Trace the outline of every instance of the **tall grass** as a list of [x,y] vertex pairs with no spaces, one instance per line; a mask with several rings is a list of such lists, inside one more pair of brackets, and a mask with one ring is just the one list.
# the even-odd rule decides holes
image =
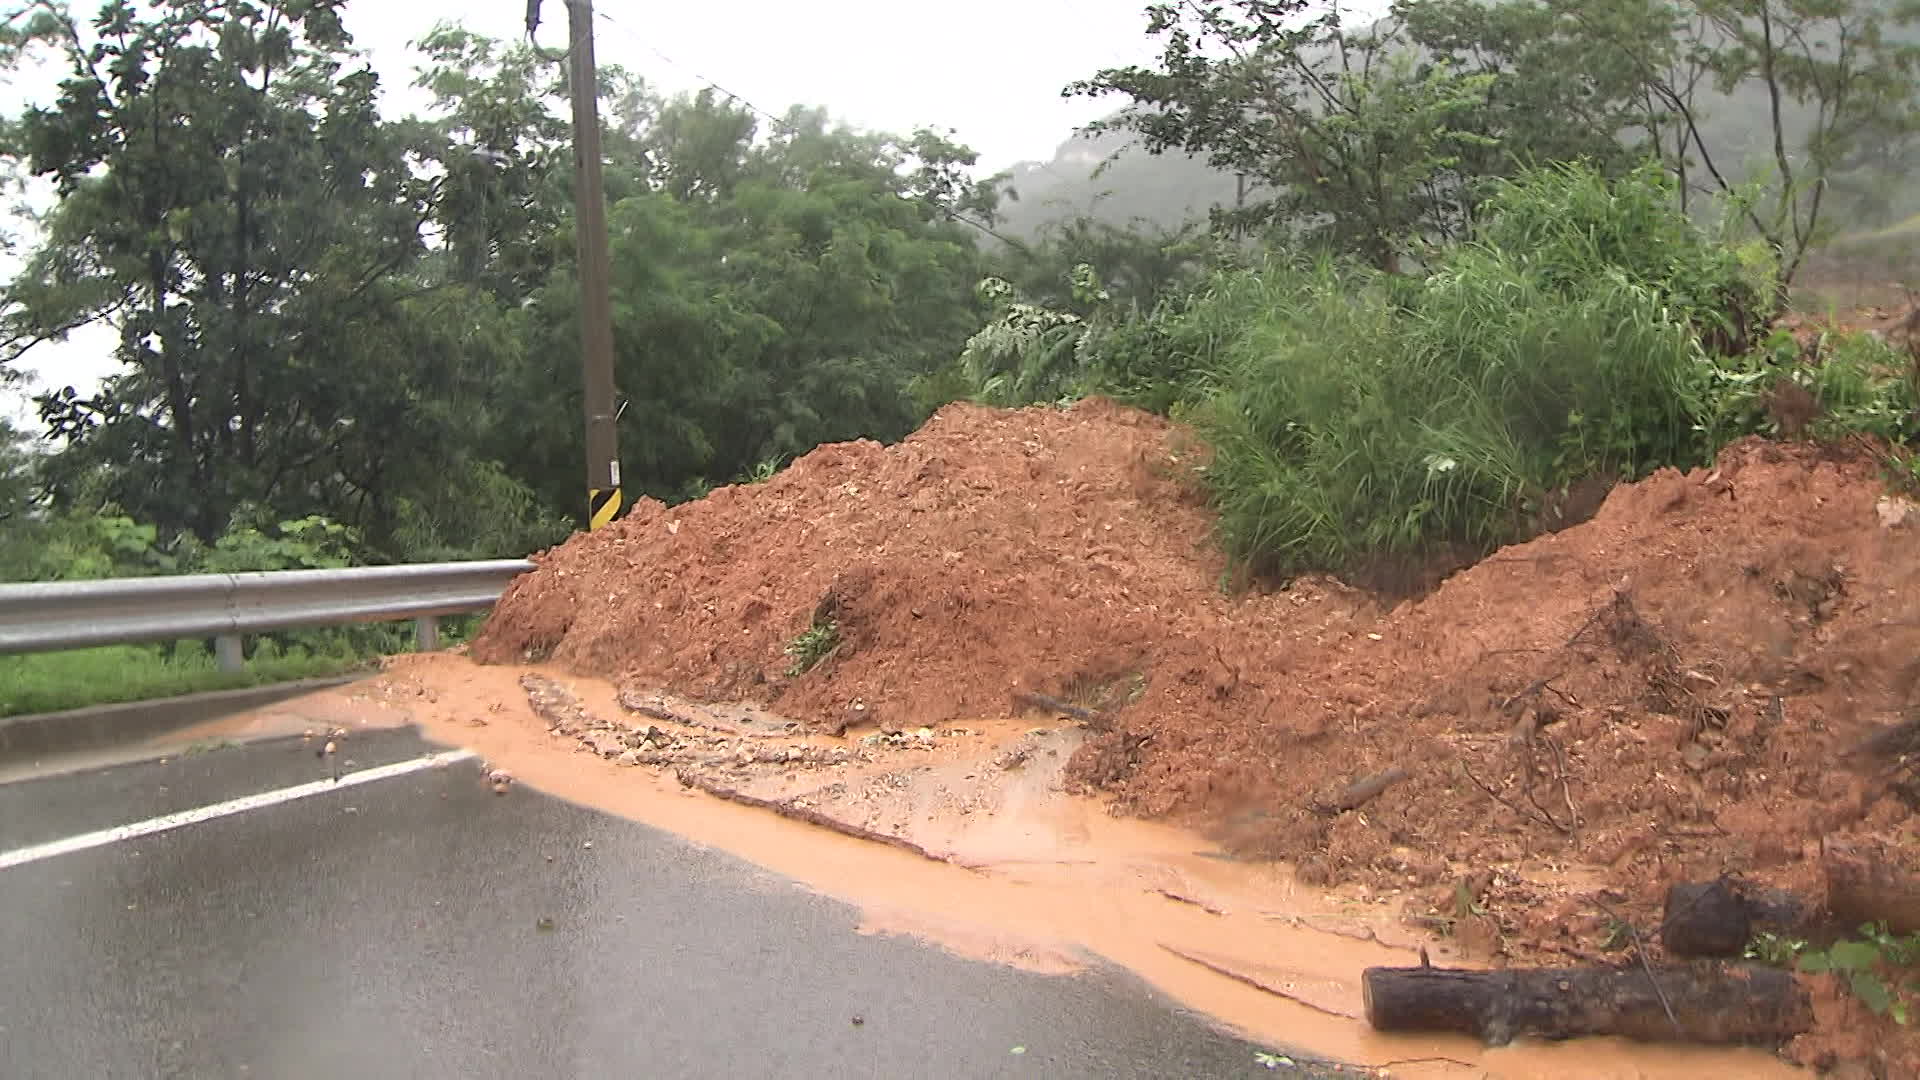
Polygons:
[[1716,366],[1702,340],[1730,340],[1766,288],[1741,259],[1677,214],[1662,177],[1651,171],[1611,183],[1577,166],[1531,172],[1495,193],[1475,240],[1440,252],[1424,279],[1391,277],[1352,263],[1276,261],[1243,276],[1235,302],[1212,310],[1238,326],[1201,384],[1203,402],[1191,415],[1216,452],[1208,470],[1220,515],[1219,534],[1229,552],[1267,573],[1345,568],[1382,555],[1410,554],[1444,545],[1491,546],[1515,536],[1551,491],[1594,474],[1636,477],[1658,466],[1698,464],[1712,451],[1711,431],[1701,423]]
[[1694,336],[1668,316],[1654,291],[1614,272],[1556,289],[1497,249],[1465,251],[1411,293],[1352,267],[1269,267],[1264,274],[1270,304],[1232,352],[1209,401],[1194,417],[1216,453],[1209,468],[1227,550],[1266,571],[1341,568],[1371,556],[1411,552],[1442,543],[1493,544],[1518,530],[1530,500],[1597,470],[1634,476],[1652,466],[1697,460],[1705,449],[1693,421],[1706,370]]
[[343,673],[371,666],[371,659],[296,649],[264,656],[256,654],[241,673],[220,672],[208,650],[196,644],[184,644],[169,656],[157,646],[120,646],[0,657],[0,717],[161,698],[202,691],[229,689]]
[[1208,467],[1224,547],[1259,573],[1354,569],[1382,556],[1418,555],[1433,549],[1487,549],[1533,528],[1555,491],[1593,476],[1635,478],[1659,467],[1699,465],[1729,438],[1765,429],[1784,371],[1821,406],[1807,433],[1867,432],[1901,442],[1916,435],[1914,373],[1868,339],[1841,341],[1821,365],[1800,366],[1792,337],[1759,341],[1779,291],[1771,255],[1682,215],[1670,178],[1656,164],[1611,180],[1577,163],[1525,171],[1491,190],[1471,240],[1428,253],[1423,276],[1388,275],[1358,262],[1285,256],[1217,270],[1187,297],[1162,303],[1150,315],[1094,325],[1043,320],[1024,308],[973,343],[968,382],[1014,403],[1095,391],[1192,421],[1214,450]]

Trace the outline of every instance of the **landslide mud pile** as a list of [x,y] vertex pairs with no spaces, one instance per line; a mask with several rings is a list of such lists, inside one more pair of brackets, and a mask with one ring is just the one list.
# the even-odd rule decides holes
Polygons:
[[[1239,848],[1301,861],[1319,877],[1426,883],[1463,866],[1483,868],[1537,857],[1610,866],[1619,883],[1747,870],[1797,885],[1820,838],[1853,830],[1891,829],[1909,821],[1915,792],[1888,780],[1886,756],[1857,753],[1860,743],[1920,703],[1920,522],[1886,488],[1871,459],[1749,440],[1728,448],[1714,470],[1685,475],[1670,470],[1613,491],[1593,521],[1501,551],[1374,624],[1366,636],[1311,655],[1267,680],[1262,722],[1248,723],[1228,709],[1192,710],[1170,732],[1164,718],[1134,711],[1109,743],[1153,733],[1140,765],[1124,772],[1087,773],[1136,813],[1192,815],[1225,822]],[[1410,774],[1354,814],[1316,813],[1302,796],[1394,767]]]
[[[513,584],[471,650],[484,663],[550,660],[565,669],[704,700],[749,700],[825,730],[852,723],[912,728],[958,719],[1007,715],[1023,693],[1039,693],[1082,707],[1159,711],[1197,687],[1218,705],[1237,705],[1235,684],[1279,663],[1317,636],[1346,634],[1371,604],[1336,583],[1303,583],[1284,593],[1232,597],[1223,588],[1226,563],[1209,542],[1212,520],[1193,481],[1191,450],[1167,422],[1102,400],[1067,409],[995,410],[960,404],[945,408],[920,431],[892,448],[865,441],[820,447],[765,483],[725,488],[678,508],[643,500],[621,521],[541,555],[538,569]],[[813,639],[824,658],[801,674],[787,649],[816,626],[832,628]]]
[[[825,731],[859,723],[900,729],[1020,711],[1034,692],[1101,714],[1071,773],[1079,784],[1111,794],[1119,811],[1201,823],[1242,853],[1295,860],[1311,879],[1415,887],[1530,858],[1610,866],[1614,883],[1650,890],[1679,873],[1755,872],[1786,885],[1807,885],[1810,853],[1823,835],[1899,826],[1919,799],[1852,749],[1920,699],[1920,512],[1903,517],[1870,456],[1748,440],[1729,448],[1713,471],[1665,472],[1613,491],[1593,520],[1500,552],[1383,617],[1356,592],[1318,580],[1273,593],[1228,590],[1183,437],[1165,421],[1100,400],[1067,410],[949,407],[903,443],[822,446],[765,484],[730,487],[678,508],[643,500],[622,522],[556,547],[509,590],[471,651],[483,663],[551,661],[568,670],[710,701],[751,700]],[[1353,812],[1329,812],[1349,784],[1392,769],[1408,774]],[[799,673],[787,649],[814,626],[833,627],[823,660]]]
[[[680,508],[644,501],[623,521],[555,548],[509,590],[471,651],[483,663],[551,662],[566,670],[709,701],[751,701],[830,733],[855,723],[894,730],[1018,712],[1048,694],[1096,731],[1068,769],[1073,784],[1108,795],[1117,811],[1198,824],[1239,854],[1292,860],[1305,880],[1403,899],[1406,914],[1491,959],[1618,958],[1614,914],[1651,927],[1666,883],[1726,874],[1818,898],[1822,838],[1870,838],[1910,849],[1920,782],[1887,734],[1903,717],[1920,721],[1920,510],[1893,496],[1870,454],[1748,440],[1726,449],[1715,468],[1616,487],[1591,521],[1503,550],[1389,613],[1335,582],[1305,580],[1279,592],[1228,590],[1189,447],[1167,422],[1097,400],[1066,410],[950,407],[894,448],[863,442],[821,447],[766,484],[727,488]],[[1821,1003],[1823,1031],[1866,1030],[1833,1011],[1858,1007],[1835,998]],[[800,672],[787,649],[814,627],[815,665]]]
[[[1317,877],[1422,883],[1532,854],[1640,870],[1792,869],[1823,834],[1906,821],[1904,797],[1849,751],[1920,698],[1920,513],[1903,517],[1870,456],[1748,440],[1729,448],[1713,471],[1665,472],[1613,491],[1592,521],[1502,551],[1379,619],[1359,595],[1328,581],[1229,595],[1187,446],[1167,422],[1099,400],[1067,410],[951,406],[897,447],[861,442],[821,447],[763,485],[728,487],[680,508],[644,501],[618,524],[555,548],[510,589],[472,649],[481,662],[553,661],[565,669],[708,700],[752,700],[822,729],[857,723],[909,728],[1020,710],[1031,692],[1099,711],[1104,733],[1075,762],[1078,781],[1111,793],[1123,811],[1208,823],[1248,853],[1300,860]],[[1394,768],[1409,774],[1354,813],[1326,812],[1349,783]],[[813,627],[831,627],[816,665],[800,673],[788,649]]]

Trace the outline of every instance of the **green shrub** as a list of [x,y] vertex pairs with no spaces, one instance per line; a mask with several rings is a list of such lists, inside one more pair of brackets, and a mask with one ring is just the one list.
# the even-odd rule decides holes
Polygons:
[[1515,177],[1494,182],[1475,233],[1476,245],[1509,254],[1549,289],[1573,290],[1605,268],[1654,291],[1675,317],[1698,330],[1718,354],[1744,353],[1751,333],[1771,308],[1775,286],[1775,261],[1763,246],[1734,247],[1678,212],[1674,178],[1658,163],[1647,163],[1624,177],[1611,180],[1583,164],[1564,163],[1524,170]]
[[[1129,405],[1165,415],[1203,399],[1231,348],[1243,332],[1274,302],[1269,290],[1277,276],[1263,271],[1236,269],[1215,271],[1190,294],[1162,301],[1152,312],[1117,322],[1098,330],[1088,347],[1092,358],[1092,383],[1100,392]],[[1276,272],[1284,289],[1293,272],[1293,266],[1283,266]]]
[[[1749,355],[1715,364],[1702,423],[1715,445],[1750,432],[1776,437],[1806,436],[1827,441],[1861,434],[1901,446],[1920,440],[1920,393],[1912,358],[1869,333],[1839,332],[1823,337],[1811,356],[1789,330],[1776,330]],[[1804,391],[1800,408],[1778,406],[1793,388]]]
[[1221,538],[1230,552],[1267,572],[1346,567],[1373,555],[1412,552],[1446,542],[1492,545],[1514,534],[1527,501],[1597,470],[1633,476],[1659,465],[1697,460],[1705,451],[1693,420],[1707,370],[1691,332],[1670,318],[1657,291],[1610,267],[1576,280],[1534,274],[1524,260],[1487,246],[1455,251],[1437,272],[1414,289],[1353,266],[1267,271],[1265,309],[1231,352],[1217,391],[1195,419],[1216,452],[1209,471],[1221,517]]
[[[959,369],[973,399],[985,404],[1010,407],[1063,400],[1084,394],[1088,388],[1088,319],[1072,312],[1057,310],[1020,300],[1010,282],[990,277],[979,284],[980,297],[996,310],[993,319],[969,339],[959,358]],[[1087,268],[1076,267],[1076,276]]]

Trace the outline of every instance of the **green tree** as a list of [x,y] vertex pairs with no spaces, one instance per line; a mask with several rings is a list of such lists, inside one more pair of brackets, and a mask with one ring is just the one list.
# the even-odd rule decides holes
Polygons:
[[[633,151],[609,154],[609,228],[624,478],[628,489],[663,499],[684,499],[835,439],[903,436],[921,419],[908,382],[955,356],[982,313],[970,293],[983,258],[972,227],[955,220],[990,215],[992,187],[967,178],[971,152],[930,130],[902,138],[835,127],[821,110],[796,109],[773,121],[710,92],[667,101],[639,99],[630,124],[617,122]],[[570,221],[544,237],[556,271],[528,295],[524,355],[500,382],[501,411],[486,422],[490,451],[551,505],[572,505],[578,484],[579,436],[578,285],[572,270]],[[551,94],[557,89],[527,82],[524,94]],[[542,109],[520,108],[530,127]]]
[[1102,291],[1123,311],[1144,312],[1188,287],[1196,277],[1225,253],[1198,223],[1164,228],[1139,219],[1126,228],[1083,214],[1042,227],[1033,242],[1000,253],[1001,274],[1025,300],[1049,308],[1090,316],[1091,310],[1075,296],[1073,268],[1086,264],[1102,279]]
[[1773,249],[1780,264],[1780,299],[1809,251],[1827,238],[1830,193],[1850,189],[1857,204],[1887,199],[1885,184],[1913,157],[1920,128],[1920,4],[1899,0],[1612,0],[1600,3],[1551,0],[1555,10],[1593,43],[1595,52],[1632,65],[1649,112],[1667,136],[1659,140],[1664,157],[1686,186],[1731,198],[1731,203],[1755,234]]
[[[118,370],[92,395],[67,387],[39,397],[40,416],[63,446],[46,471],[63,506],[103,500],[170,536],[184,530],[210,545],[257,506],[294,520],[316,514],[357,528],[369,557],[395,557],[404,503],[418,534],[420,507],[446,504],[420,493],[455,487],[487,468],[475,455],[490,423],[505,422],[494,385],[521,357],[525,336],[513,301],[550,274],[540,248],[561,214],[542,185],[545,147],[512,145],[508,169],[476,151],[499,148],[486,137],[532,117],[497,118],[486,106],[516,104],[513,93],[440,82],[435,93],[461,98],[468,111],[443,122],[386,121],[376,112],[377,78],[357,58],[339,20],[340,0],[295,0],[234,4],[165,0],[147,10],[113,0],[85,25],[48,0],[38,0],[14,24],[9,59],[49,58],[65,67],[57,101],[10,120],[0,149],[25,172],[51,180],[61,197],[22,273],[8,285],[5,336],[25,344],[98,321],[116,328]],[[472,42],[436,38],[428,60],[453,55],[473,68],[497,54],[457,55]]]
[[1068,96],[1126,95],[1132,104],[1115,119],[1092,126],[1131,129],[1155,154],[1173,150],[1205,155],[1214,167],[1244,176],[1256,187],[1256,196],[1230,212],[1216,212],[1216,222],[1237,231],[1275,225],[1289,238],[1363,253],[1383,269],[1397,269],[1407,238],[1456,236],[1465,226],[1468,194],[1459,178],[1460,154],[1486,137],[1471,130],[1466,117],[1485,105],[1493,76],[1460,72],[1445,64],[1416,65],[1390,25],[1356,30],[1342,25],[1337,7],[1314,18],[1312,0],[1234,0],[1219,4],[1156,3],[1147,7],[1148,35],[1162,40],[1159,65],[1107,69],[1065,88]]
[[137,516],[211,539],[224,530],[232,506],[317,489],[320,502],[366,494],[406,404],[406,386],[368,377],[355,358],[388,343],[399,298],[391,287],[396,273],[419,253],[431,187],[410,172],[404,148],[374,113],[375,77],[366,69],[349,69],[337,1],[220,5],[170,1],[144,17],[126,0],[103,4],[89,31],[45,1],[22,48],[50,47],[68,68],[54,106],[27,109],[10,128],[9,150],[32,174],[53,180],[61,197],[42,244],[9,290],[12,337],[48,337],[85,322],[106,321],[117,327],[122,368],[94,398],[67,389],[40,398],[41,415],[76,457],[116,464],[115,497]]
[[0,416],[0,533],[23,521],[31,514],[35,490],[35,457],[29,435],[4,418]]

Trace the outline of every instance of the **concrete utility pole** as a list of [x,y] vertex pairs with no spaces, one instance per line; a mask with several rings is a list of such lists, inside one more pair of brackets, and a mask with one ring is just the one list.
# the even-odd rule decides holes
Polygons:
[[[581,288],[582,350],[589,530],[597,529],[611,522],[623,506],[616,425],[607,228],[602,173],[601,135],[597,109],[597,81],[591,0],[565,0],[569,12],[568,86],[572,108],[579,282]],[[528,29],[530,41],[538,25],[540,0],[528,0]]]

